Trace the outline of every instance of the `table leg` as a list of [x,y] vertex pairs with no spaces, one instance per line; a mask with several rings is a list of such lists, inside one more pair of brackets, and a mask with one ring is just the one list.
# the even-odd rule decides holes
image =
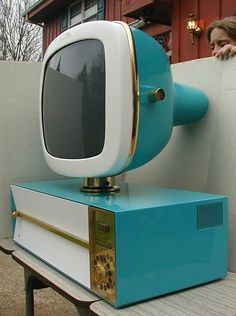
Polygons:
[[87,307],[82,307],[75,305],[76,308],[79,314],[79,316],[89,316],[89,308]]
[[25,290],[26,296],[26,316],[34,316],[34,289],[39,289],[46,288],[47,286],[39,280],[30,272],[26,269],[24,269]]

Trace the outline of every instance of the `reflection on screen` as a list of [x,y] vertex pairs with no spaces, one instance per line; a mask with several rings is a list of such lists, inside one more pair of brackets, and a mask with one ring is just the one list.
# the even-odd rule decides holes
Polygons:
[[47,150],[50,154],[58,158],[73,159],[89,158],[97,155],[101,153],[104,145],[105,133],[105,58],[103,44],[97,40],[86,40],[74,43],[58,51],[50,60],[47,65],[44,79],[43,92],[42,112],[44,137]]

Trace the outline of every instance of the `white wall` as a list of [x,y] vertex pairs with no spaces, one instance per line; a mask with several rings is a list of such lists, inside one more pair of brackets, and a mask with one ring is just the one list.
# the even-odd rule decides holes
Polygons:
[[27,63],[2,61],[0,64],[0,238],[11,236],[10,204],[9,206],[10,188],[10,184],[33,179],[52,178],[56,176],[50,171],[45,162],[42,154],[39,133],[38,103],[39,91],[38,93],[41,63]]
[[181,188],[198,191],[222,194],[229,196],[229,227],[230,231],[229,240],[229,249],[230,253],[229,262],[229,270],[236,272],[236,58],[226,61],[220,61],[213,57],[172,65],[173,77],[174,81],[191,85],[202,89],[208,96],[210,103],[209,111],[205,117],[199,122],[186,126],[175,127],[170,142],[160,154],[148,164],[140,168],[126,174],[126,181],[137,182],[176,188]]

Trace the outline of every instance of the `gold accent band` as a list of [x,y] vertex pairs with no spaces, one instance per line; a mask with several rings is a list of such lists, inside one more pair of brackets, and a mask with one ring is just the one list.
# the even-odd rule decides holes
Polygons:
[[132,160],[135,153],[137,142],[138,129],[139,121],[139,111],[140,107],[139,92],[139,83],[136,58],[135,45],[131,29],[130,29],[129,25],[124,22],[118,21],[115,22],[122,25],[122,26],[125,30],[127,37],[129,45],[130,52],[131,68],[132,79],[133,101],[133,118],[132,137],[131,144],[129,153],[129,157],[125,165],[126,168],[129,165]]
[[61,237],[79,245],[87,249],[89,249],[89,242],[72,234],[65,231],[52,225],[45,222],[29,215],[24,213],[20,211],[13,211],[12,213],[11,211],[11,216],[15,218],[19,217],[23,218],[27,221],[32,223],[40,227],[57,235]]

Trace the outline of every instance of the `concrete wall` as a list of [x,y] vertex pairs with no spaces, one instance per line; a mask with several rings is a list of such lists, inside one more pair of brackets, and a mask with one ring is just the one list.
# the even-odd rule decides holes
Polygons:
[[39,134],[38,101],[39,90],[39,82],[41,63],[26,63],[2,61],[0,64],[0,238],[11,236],[10,205],[9,206],[10,184],[27,180],[49,178],[57,177],[49,169],[45,163],[41,149]]
[[148,164],[126,174],[126,181],[135,182],[139,182],[167,187],[180,188],[198,191],[222,194],[229,196],[229,249],[230,253],[229,260],[229,270],[236,272],[236,143],[235,139],[236,135],[236,58],[226,61],[221,61],[214,58],[206,58],[172,65],[172,68],[174,81],[191,85],[202,89],[208,96],[210,103],[209,111],[205,117],[199,122],[186,126],[175,127],[170,142],[160,154]]

